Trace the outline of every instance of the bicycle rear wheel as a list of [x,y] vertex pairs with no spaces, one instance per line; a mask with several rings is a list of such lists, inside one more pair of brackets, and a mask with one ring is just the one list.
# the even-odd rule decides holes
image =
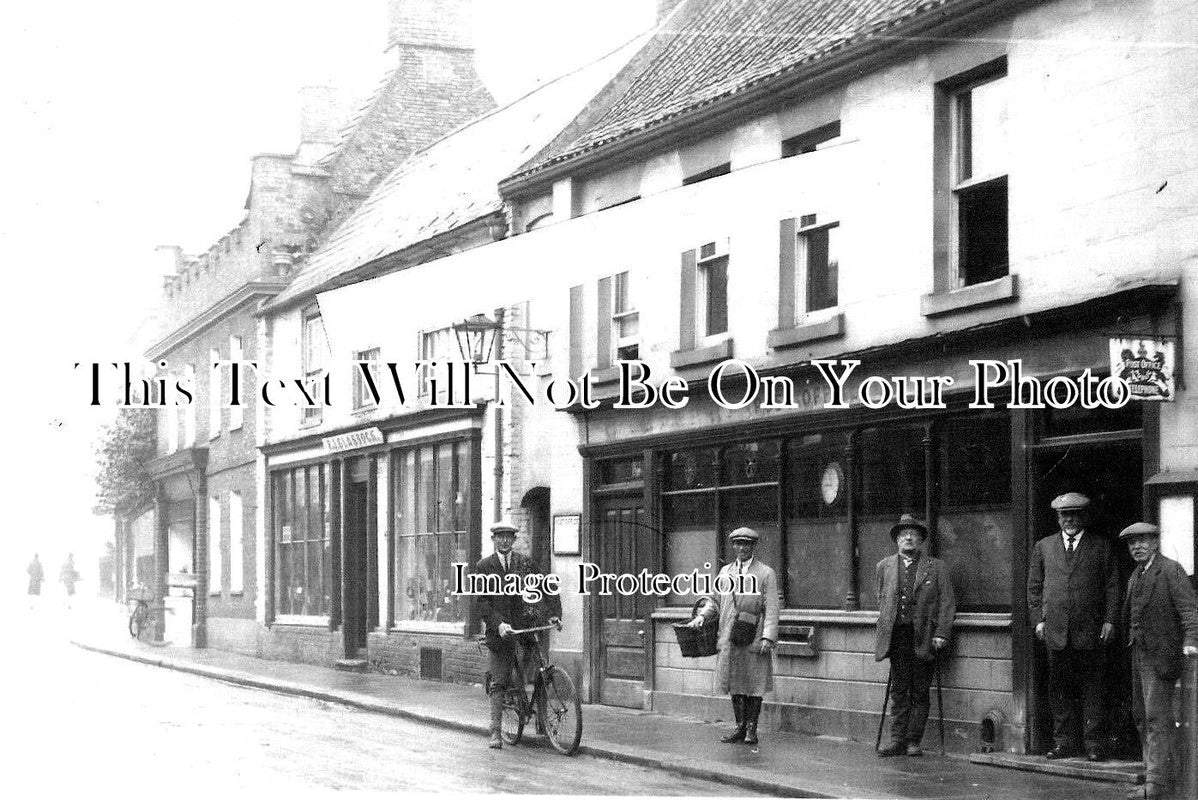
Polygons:
[[544,675],[545,717],[544,723],[547,735],[553,747],[562,754],[571,755],[578,749],[582,733],[582,712],[580,698],[568,673],[560,669],[551,667]]
[[505,744],[516,745],[521,741],[527,717],[527,700],[522,688],[518,690],[507,690],[503,696],[503,711],[501,721],[501,737]]
[[138,605],[129,616],[128,629],[131,637],[136,639],[140,638],[147,625],[149,613],[144,605]]

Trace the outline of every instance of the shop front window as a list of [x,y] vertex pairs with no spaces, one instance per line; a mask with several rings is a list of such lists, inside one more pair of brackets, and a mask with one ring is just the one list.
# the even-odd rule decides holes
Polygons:
[[788,469],[786,519],[788,570],[786,578],[786,595],[792,606],[813,608],[841,608],[848,591],[846,570],[847,552],[851,544],[848,515],[848,476],[845,471],[845,455],[848,438],[843,431],[806,435],[788,442]]
[[330,588],[329,584],[331,553],[328,525],[327,485],[322,465],[313,465],[274,473],[272,480],[272,495],[274,504],[273,529],[275,548],[275,591],[276,613],[280,615],[325,616],[330,613]]
[[395,622],[413,621],[461,622],[465,620],[466,608],[462,598],[452,593],[453,563],[468,563],[473,451],[469,442],[457,441],[401,450],[394,454],[393,482],[395,546]]
[[939,481],[939,513],[937,524],[939,555],[948,565],[954,584],[958,610],[969,611],[998,610],[1008,608],[1011,586],[1012,524],[1010,505],[1010,425],[1006,415],[982,416],[976,414],[950,419],[937,426]]
[[926,519],[924,426],[889,426],[868,428],[860,433],[860,454],[862,495],[858,533],[857,585],[862,608],[878,609],[876,593],[876,563],[896,551],[888,533],[902,514],[910,514],[920,520]]

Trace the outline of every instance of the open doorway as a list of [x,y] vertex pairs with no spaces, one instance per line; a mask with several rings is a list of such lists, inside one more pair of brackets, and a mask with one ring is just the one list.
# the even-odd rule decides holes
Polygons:
[[[1091,500],[1089,520],[1086,526],[1087,535],[1099,535],[1111,542],[1118,566],[1120,588],[1125,587],[1133,565],[1127,550],[1117,542],[1118,532],[1124,527],[1143,518],[1143,457],[1139,438],[1108,443],[1072,443],[1037,447],[1031,471],[1033,501],[1029,513],[1036,540],[1059,532],[1055,513],[1050,506],[1052,498],[1069,491],[1081,492]],[[1115,758],[1139,759],[1139,746],[1131,716],[1130,665],[1121,633],[1116,625],[1116,637],[1105,649],[1106,665],[1107,713],[1106,748],[1108,755]],[[1047,654],[1042,643],[1032,641],[1033,702],[1029,703],[1030,742],[1032,752],[1044,752],[1051,746],[1053,721],[1049,700]]]

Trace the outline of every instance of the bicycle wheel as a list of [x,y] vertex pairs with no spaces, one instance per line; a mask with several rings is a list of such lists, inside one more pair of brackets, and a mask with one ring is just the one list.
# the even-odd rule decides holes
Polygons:
[[503,696],[503,711],[501,721],[501,737],[505,744],[516,745],[521,741],[527,717],[527,701],[523,688],[516,690],[507,690]]
[[582,715],[581,702],[572,680],[566,671],[552,667],[544,673],[545,718],[544,723],[547,735],[553,747],[562,754],[571,755],[578,749],[582,733]]

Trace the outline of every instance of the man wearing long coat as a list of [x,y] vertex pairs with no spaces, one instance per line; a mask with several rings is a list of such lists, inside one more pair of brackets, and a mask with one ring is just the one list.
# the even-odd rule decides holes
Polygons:
[[1137,566],[1130,577],[1122,612],[1132,659],[1133,712],[1142,743],[1146,776],[1145,786],[1132,789],[1126,797],[1153,800],[1169,796],[1174,782],[1173,765],[1176,742],[1176,722],[1173,709],[1176,680],[1183,672],[1185,658],[1198,656],[1198,601],[1184,569],[1179,563],[1159,553],[1160,529],[1155,525],[1139,522],[1126,527],[1120,534]]
[[[755,579],[757,593],[714,593],[704,598],[698,614],[690,624],[697,627],[713,619],[719,619],[718,652],[715,676],[716,692],[731,694],[737,730],[720,741],[728,743],[743,742],[753,745],[758,743],[757,727],[764,694],[773,690],[772,652],[778,638],[780,592],[775,571],[753,557],[760,534],[751,528],[741,527],[728,535],[738,558],[720,569],[718,582]],[[731,641],[735,619],[742,613],[756,616],[755,629],[751,643],[739,647]]]
[[[1111,638],[1119,608],[1119,589],[1116,564],[1109,541],[1085,527],[1090,499],[1072,491],[1054,499],[1051,505],[1057,513],[1060,532],[1038,540],[1031,551],[1027,587],[1028,614],[1036,636],[1045,642],[1048,652],[1050,698],[1054,722],[1054,747],[1045,754],[1048,760],[1082,755],[1082,742],[1089,761],[1102,761],[1101,737],[1104,720],[1104,645]],[[1080,721],[1077,713],[1079,704],[1083,712]]]
[[955,614],[955,598],[947,566],[943,561],[920,553],[928,534],[927,528],[910,515],[903,515],[890,532],[898,551],[876,565],[876,580],[879,614],[876,632],[875,660],[890,659],[891,709],[890,743],[877,752],[880,757],[922,755],[921,744],[930,708],[930,690],[937,654],[949,641]]

